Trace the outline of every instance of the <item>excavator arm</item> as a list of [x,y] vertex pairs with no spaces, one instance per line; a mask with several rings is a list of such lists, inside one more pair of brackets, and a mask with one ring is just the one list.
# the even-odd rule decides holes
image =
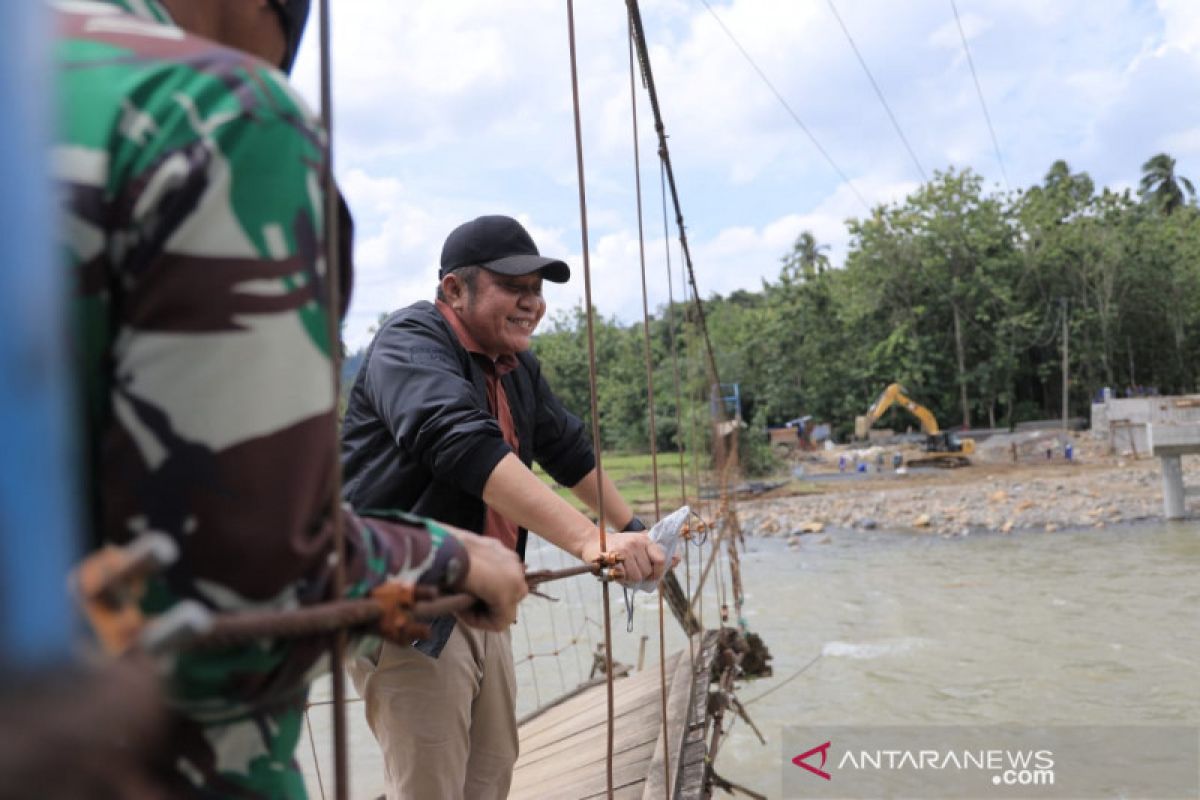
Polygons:
[[896,401],[902,405],[920,421],[921,427],[923,432],[928,435],[936,435],[941,431],[935,417],[927,408],[917,403],[909,398],[901,392],[896,397]]
[[889,385],[869,408],[866,416],[868,427],[872,426],[890,407],[903,392],[903,388],[899,383],[894,383]]
[[903,386],[898,383],[891,383],[881,394],[868,410],[867,414],[856,418],[855,433],[858,438],[866,438],[869,430],[878,419],[894,404],[899,404],[915,416],[920,423],[922,431],[928,435],[937,435],[940,429],[934,415],[926,408],[908,397]]

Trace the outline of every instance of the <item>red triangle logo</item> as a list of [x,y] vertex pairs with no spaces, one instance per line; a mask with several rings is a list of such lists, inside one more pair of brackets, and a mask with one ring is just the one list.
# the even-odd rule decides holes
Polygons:
[[[825,765],[827,760],[827,752],[831,745],[830,741],[826,742],[803,753],[793,758],[792,763],[828,781],[831,780],[831,775],[822,769]],[[806,759],[813,756],[820,752],[820,766],[816,767],[806,762]]]

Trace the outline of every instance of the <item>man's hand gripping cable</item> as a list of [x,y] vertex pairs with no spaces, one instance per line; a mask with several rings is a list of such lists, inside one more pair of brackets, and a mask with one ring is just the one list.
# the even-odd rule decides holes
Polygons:
[[619,553],[604,553],[589,563],[557,570],[540,570],[527,572],[525,578],[531,594],[557,603],[557,599],[537,590],[542,584],[585,574],[593,574],[603,581],[622,581],[625,576],[622,564],[624,557]]

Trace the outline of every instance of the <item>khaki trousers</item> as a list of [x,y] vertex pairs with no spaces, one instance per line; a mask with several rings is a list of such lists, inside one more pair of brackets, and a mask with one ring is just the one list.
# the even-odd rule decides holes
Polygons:
[[498,800],[507,797],[519,746],[515,714],[515,682],[510,633],[480,632],[458,624],[437,660],[411,648],[384,643],[377,665],[361,657],[350,664],[349,674],[365,705],[367,721],[384,754],[388,800]]

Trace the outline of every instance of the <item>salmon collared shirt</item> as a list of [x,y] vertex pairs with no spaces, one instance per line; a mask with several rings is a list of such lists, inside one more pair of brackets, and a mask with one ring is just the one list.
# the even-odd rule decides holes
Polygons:
[[[511,448],[514,453],[519,453],[519,441],[507,394],[500,379],[518,367],[519,363],[515,355],[505,354],[494,360],[484,352],[453,309],[445,302],[437,299],[435,306],[452,329],[462,346],[477,359],[484,372],[489,411],[498,422],[504,440]],[[520,527],[487,505],[483,535],[497,539],[509,549],[516,550]]]

